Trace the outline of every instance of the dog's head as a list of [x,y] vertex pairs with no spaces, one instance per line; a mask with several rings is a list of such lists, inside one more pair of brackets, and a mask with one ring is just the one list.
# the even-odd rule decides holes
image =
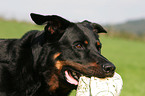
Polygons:
[[[46,65],[52,66],[54,66],[50,68],[55,68],[55,72],[57,72],[57,75],[50,79],[56,80],[56,78],[60,80],[61,81],[68,83],[72,85],[77,85],[78,83],[79,77],[82,75],[90,77],[93,76],[101,78],[110,77],[112,77],[114,73],[115,67],[114,65],[103,56],[101,54],[101,47],[102,45],[99,39],[98,33],[103,33],[107,33],[106,32],[102,26],[98,24],[89,22],[90,21],[85,21],[77,23],[73,23],[61,17],[54,15],[50,16],[44,16],[32,13],[31,15],[32,19],[36,24],[41,25],[46,24],[44,31],[44,39],[42,43],[42,46],[44,50],[44,54],[48,54],[46,55],[50,57],[44,57],[48,59],[46,59]],[[54,63],[50,65],[49,63]],[[59,77],[56,76],[60,75],[59,76]],[[45,51],[50,51],[48,52]]]

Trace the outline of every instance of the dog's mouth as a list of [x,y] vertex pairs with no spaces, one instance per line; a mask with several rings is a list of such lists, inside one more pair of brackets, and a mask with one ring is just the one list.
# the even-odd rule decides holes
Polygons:
[[79,78],[83,75],[79,73],[71,70],[66,70],[65,72],[65,76],[68,83],[75,85],[78,85],[79,81]]

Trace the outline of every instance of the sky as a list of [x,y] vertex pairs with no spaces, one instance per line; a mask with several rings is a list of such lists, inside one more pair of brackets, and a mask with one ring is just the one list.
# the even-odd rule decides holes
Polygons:
[[22,21],[32,21],[30,17],[30,13],[37,13],[45,15],[58,15],[63,17],[67,19],[68,20],[75,22],[79,22],[84,20],[88,20],[92,22],[100,23],[104,24],[113,23],[118,23],[125,22],[129,20],[144,18],[145,18],[145,0],[0,0],[0,17],[3,17],[9,19],[16,19]]

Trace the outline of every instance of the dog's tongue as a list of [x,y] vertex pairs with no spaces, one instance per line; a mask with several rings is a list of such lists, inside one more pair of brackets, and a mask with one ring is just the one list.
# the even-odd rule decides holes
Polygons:
[[70,73],[67,72],[69,71],[65,71],[65,75],[67,79],[67,83],[68,82],[71,84],[78,85],[78,81],[74,79]]

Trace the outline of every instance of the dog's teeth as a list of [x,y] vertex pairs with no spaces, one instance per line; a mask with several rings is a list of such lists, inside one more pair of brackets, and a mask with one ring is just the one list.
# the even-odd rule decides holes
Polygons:
[[78,76],[73,76],[77,79],[79,79]]

